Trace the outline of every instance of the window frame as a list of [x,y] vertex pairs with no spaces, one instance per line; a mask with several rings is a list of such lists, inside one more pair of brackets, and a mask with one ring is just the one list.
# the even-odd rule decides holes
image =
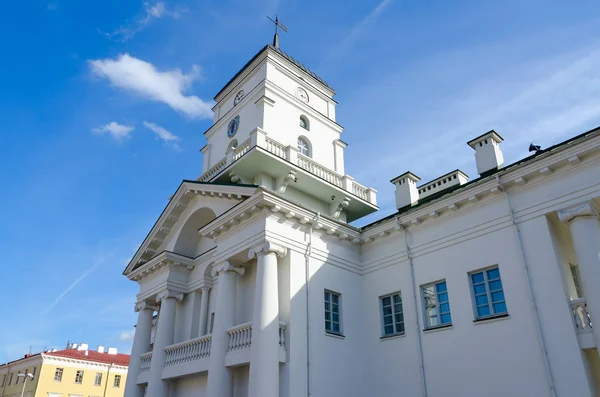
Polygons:
[[64,368],[57,367],[55,370],[54,379],[55,382],[62,382],[63,372],[64,374]]
[[113,387],[116,388],[120,388],[121,379],[121,375],[114,375],[113,383]]
[[[298,151],[298,153],[306,157],[311,158],[312,158],[312,146],[310,140],[306,137],[302,135],[297,137],[297,145],[296,147]],[[305,147],[306,145],[306,153],[303,153],[300,143],[302,141],[304,145]]]
[[[299,118],[299,127],[304,129],[308,131],[310,131],[310,123],[307,117],[303,115],[302,114]],[[303,121],[304,125],[303,127],[302,123]]]
[[[325,289],[323,297],[324,307],[323,305],[324,313],[324,323],[326,335],[327,334],[339,336],[344,336],[343,331],[342,313],[343,307],[342,298],[342,294],[338,292],[327,289]],[[337,297],[337,308],[338,319],[337,323],[338,325],[339,331],[335,331],[333,325],[335,323],[333,320],[333,296]],[[327,320],[327,314],[328,310],[325,305],[327,302],[327,296],[329,293],[330,299],[329,301],[330,307],[329,311],[331,320]],[[329,321],[331,330],[327,328],[327,323]]]
[[[405,325],[404,310],[402,298],[401,291],[398,291],[384,295],[379,296],[379,309],[380,315],[381,335],[381,339],[383,339],[400,335],[404,335],[406,330]],[[390,298],[390,304],[391,310],[392,322],[391,326],[393,327],[394,332],[387,334],[385,332],[385,320],[384,307],[383,300],[386,298]],[[397,322],[395,321],[396,313],[394,308],[396,304],[394,301],[394,296],[398,296],[400,300],[400,304],[402,320],[401,322],[402,326],[402,331],[397,331]]]
[[[452,320],[452,312],[449,300],[448,284],[446,279],[441,279],[436,281],[420,285],[421,295],[422,310],[424,322],[424,331],[435,329],[450,327],[453,325]],[[430,319],[427,312],[427,308],[428,308],[425,295],[425,289],[429,287],[433,287],[434,293],[436,313],[436,317],[438,320],[438,324],[434,325],[430,325]],[[447,314],[451,317],[449,322],[442,323],[441,316]],[[448,304],[448,311],[442,313],[440,306],[445,303]],[[443,302],[440,302],[439,295],[444,293],[447,295],[447,300]],[[437,286],[441,284],[445,284],[445,290],[439,293]]]
[[576,294],[578,299],[584,298],[584,293],[583,286],[581,282],[581,278],[579,268],[580,267],[576,264],[569,263],[569,268]]
[[[76,371],[75,380],[74,384],[81,384],[83,383],[84,371],[85,370],[78,370]],[[78,380],[79,377],[79,382]]]
[[[468,273],[474,320],[476,322],[495,318],[508,316],[508,308],[506,302],[506,297],[504,291],[504,286],[502,282],[502,278],[498,264],[475,270]],[[487,299],[487,304],[491,314],[481,316],[478,312],[478,307],[483,307],[483,305],[477,305],[476,299],[475,288],[473,281],[473,275],[478,274],[483,273],[484,280],[483,283],[475,283],[478,285],[484,285]],[[489,271],[494,269],[498,269],[499,278],[490,280],[493,281],[500,280],[501,286],[501,290],[497,290],[491,291],[489,285],[490,281],[488,277],[488,271]],[[505,300],[494,302],[492,299],[492,292],[497,292],[502,291]],[[507,311],[496,313],[494,307],[494,303],[503,303]],[[478,297],[483,294],[477,294]]]
[[103,373],[99,372],[97,372],[95,376],[94,382],[94,386],[101,386],[102,382],[102,377]]
[[12,383],[14,373],[12,371],[10,374],[9,383],[8,381],[8,385],[9,387]]

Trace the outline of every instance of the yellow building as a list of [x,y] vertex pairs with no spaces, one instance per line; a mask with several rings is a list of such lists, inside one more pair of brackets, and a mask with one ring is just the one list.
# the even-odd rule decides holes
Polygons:
[[89,350],[86,344],[80,345],[71,345],[68,349],[57,351],[51,351],[30,355],[25,355],[24,358],[0,365],[0,397],[20,397],[22,392],[24,397],[123,397],[130,355],[120,354],[115,349],[109,348],[106,352],[103,347],[99,347],[97,351]]

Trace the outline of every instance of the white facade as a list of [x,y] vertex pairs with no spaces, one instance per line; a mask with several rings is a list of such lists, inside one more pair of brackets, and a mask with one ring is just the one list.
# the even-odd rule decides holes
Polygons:
[[[394,179],[399,213],[360,229],[346,223],[376,211],[376,191],[361,185],[343,172],[342,128],[335,123],[334,90],[279,50],[268,45],[216,96],[215,123],[206,133],[203,173],[197,181],[183,181],[127,268],[124,275],[140,284],[136,307],[139,315],[125,397],[219,397],[382,396],[397,395],[434,397],[525,396],[600,396],[600,327],[591,326],[600,315],[600,224],[597,217],[600,200],[600,130],[593,130],[514,165],[504,166],[499,144],[503,139],[493,131],[471,141],[481,177],[471,182],[458,170],[417,187],[418,177],[410,172]],[[488,136],[492,149],[478,150],[478,140]],[[228,126],[239,115],[236,134],[228,137]]]

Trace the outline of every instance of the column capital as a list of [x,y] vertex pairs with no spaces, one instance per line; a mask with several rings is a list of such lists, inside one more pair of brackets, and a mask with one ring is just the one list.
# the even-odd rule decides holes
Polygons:
[[258,244],[250,249],[248,255],[249,259],[253,259],[256,257],[272,253],[276,254],[279,258],[285,256],[287,252],[287,248],[275,244],[269,241],[265,241]]
[[212,277],[219,275],[224,272],[232,272],[236,273],[240,276],[244,275],[245,269],[241,267],[234,266],[227,261],[224,261],[218,264],[214,264],[211,273]]
[[182,301],[184,296],[183,293],[181,293],[170,290],[167,289],[157,295],[156,300],[159,303],[166,299],[173,298],[179,301]]
[[594,202],[590,200],[585,202],[574,205],[558,211],[558,215],[561,222],[568,223],[572,222],[574,219],[584,217],[598,217],[599,212],[598,208]]
[[157,311],[159,307],[148,304],[146,301],[138,301],[140,302],[136,302],[134,309],[135,312],[138,312],[144,310],[148,310]]

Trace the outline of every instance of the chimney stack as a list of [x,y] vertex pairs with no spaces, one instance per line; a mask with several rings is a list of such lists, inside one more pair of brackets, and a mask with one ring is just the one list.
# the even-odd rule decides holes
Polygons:
[[484,176],[485,173],[496,170],[502,167],[504,163],[503,155],[498,145],[504,140],[501,136],[493,130],[490,131],[482,135],[471,140],[467,144],[472,147],[475,151],[477,170],[480,176]]
[[399,176],[398,176],[390,181],[392,183],[396,186],[395,194],[396,202],[396,208],[399,209],[409,205],[413,205],[418,202],[419,196],[418,190],[416,184],[420,179],[419,177],[409,171]]
[[112,355],[116,355],[117,353],[117,348],[111,347],[109,347],[107,353],[108,351],[108,354]]
[[105,350],[104,346],[99,345],[97,349],[97,352],[100,353],[104,353],[105,351]]

